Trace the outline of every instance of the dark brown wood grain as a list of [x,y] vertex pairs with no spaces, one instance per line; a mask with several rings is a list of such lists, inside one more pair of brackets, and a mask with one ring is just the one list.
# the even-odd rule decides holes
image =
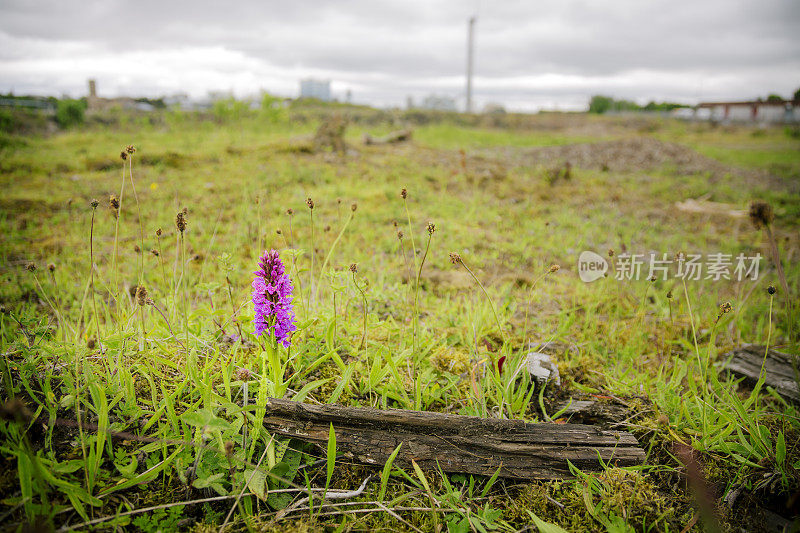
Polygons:
[[573,424],[532,424],[517,420],[487,419],[475,417],[395,409],[385,410],[346,407],[335,405],[313,405],[271,398],[266,407],[264,426],[270,432],[321,444],[327,443],[331,423],[335,429],[338,452],[357,462],[382,466],[397,446],[403,443],[395,462],[399,465],[409,465],[413,459],[424,469],[434,469],[438,467],[447,472],[492,475],[500,468],[500,476],[521,479],[550,479],[570,476],[567,460],[582,470],[597,470],[601,468],[599,457],[606,463],[618,466],[638,465],[644,461],[645,455],[634,436],[627,432],[602,430],[593,426]]
[[759,379],[763,363],[766,374],[765,384],[773,388],[783,397],[794,402],[800,403],[800,393],[797,382],[794,364],[800,363],[797,357],[770,348],[765,361],[766,346],[762,345],[748,344],[733,350],[732,355],[725,368],[736,375],[745,377],[745,381],[752,385]]

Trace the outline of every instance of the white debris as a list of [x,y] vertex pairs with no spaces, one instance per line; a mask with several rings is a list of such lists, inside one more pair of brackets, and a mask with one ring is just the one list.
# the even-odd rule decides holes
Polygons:
[[552,361],[550,356],[546,354],[538,352],[532,352],[527,355],[526,367],[528,371],[534,378],[538,382],[542,383],[549,380],[553,381],[555,385],[560,386],[560,375],[557,365]]

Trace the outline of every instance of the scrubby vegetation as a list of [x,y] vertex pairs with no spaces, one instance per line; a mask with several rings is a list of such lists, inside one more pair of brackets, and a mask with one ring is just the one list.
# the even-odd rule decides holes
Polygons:
[[596,95],[591,97],[588,111],[591,113],[601,114],[609,112],[644,111],[661,111],[663,112],[681,108],[690,107],[686,105],[672,102],[659,102],[651,101],[643,106],[629,100],[621,99],[616,99],[610,96]]
[[[0,147],[0,198],[2,419],[0,429],[0,522],[12,531],[28,524],[63,530],[274,530],[623,531],[758,530],[797,516],[800,460],[798,410],[760,381],[753,390],[722,370],[728,351],[742,343],[759,343],[797,354],[800,200],[799,142],[776,127],[754,137],[751,129],[573,115],[419,118],[338,106],[350,118],[344,151],[313,150],[312,134],[330,108],[289,107],[267,98],[262,111],[220,103],[209,116],[168,112],[141,120],[141,114],[49,136],[10,136]],[[420,470],[404,464],[371,469],[337,453],[335,436],[323,448],[272,436],[259,423],[270,395],[311,402],[414,409],[551,423],[582,421],[561,408],[570,400],[591,400],[615,409],[619,416],[598,423],[633,432],[648,455],[642,467],[573,473],[571,479],[531,482]],[[762,255],[758,277],[679,280],[673,263],[666,278],[615,279],[614,268],[628,253],[681,254]],[[295,331],[289,348],[254,334],[251,283],[262,252],[277,249],[294,286]],[[562,383],[537,386],[522,368],[529,350],[545,351],[559,367]],[[419,125],[410,144],[362,146],[362,133],[383,134],[405,119]],[[609,276],[587,284],[578,275],[577,258],[584,249],[594,251],[610,264]],[[683,212],[674,207],[689,198],[727,204],[728,212]],[[353,491],[347,499],[322,500],[324,491]]]

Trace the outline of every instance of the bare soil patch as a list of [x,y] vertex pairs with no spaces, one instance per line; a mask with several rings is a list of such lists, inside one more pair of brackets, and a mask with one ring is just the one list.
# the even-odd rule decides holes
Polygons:
[[681,173],[688,174],[710,173],[716,175],[741,171],[698,153],[690,148],[679,144],[666,142],[647,137],[636,137],[627,139],[524,149],[517,152],[517,157],[523,162],[533,165],[551,165],[568,162],[575,167],[620,172],[632,172],[654,170],[666,167],[673,167]]

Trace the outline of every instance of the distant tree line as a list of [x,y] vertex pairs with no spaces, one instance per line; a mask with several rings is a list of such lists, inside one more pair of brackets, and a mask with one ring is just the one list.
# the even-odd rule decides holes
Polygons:
[[[600,95],[595,95],[590,98],[589,107],[589,113],[601,114],[609,112],[652,111],[670,111],[679,108],[685,108],[691,106],[670,102],[659,102],[652,101],[647,104],[642,106],[633,101],[622,99],[616,99],[610,96]],[[776,93],[770,93],[766,98],[760,97],[756,101],[777,102],[784,102],[784,97]],[[792,101],[800,101],[800,88],[798,88],[792,96]]]
[[166,109],[166,105],[163,98],[150,98],[142,97],[140,98],[135,98],[134,101],[138,103],[145,103],[151,105],[155,109]]
[[[767,96],[766,101],[769,102],[780,102],[784,101],[784,97],[776,93],[772,93]],[[800,101],[800,87],[792,94],[791,100],[795,102]],[[763,99],[759,97],[758,101],[763,101]]]
[[589,107],[589,113],[602,114],[608,112],[645,111],[655,112],[662,111],[670,111],[674,109],[690,107],[684,104],[669,102],[658,102],[652,101],[643,106],[629,100],[617,99],[609,96],[595,95],[590,98]]

